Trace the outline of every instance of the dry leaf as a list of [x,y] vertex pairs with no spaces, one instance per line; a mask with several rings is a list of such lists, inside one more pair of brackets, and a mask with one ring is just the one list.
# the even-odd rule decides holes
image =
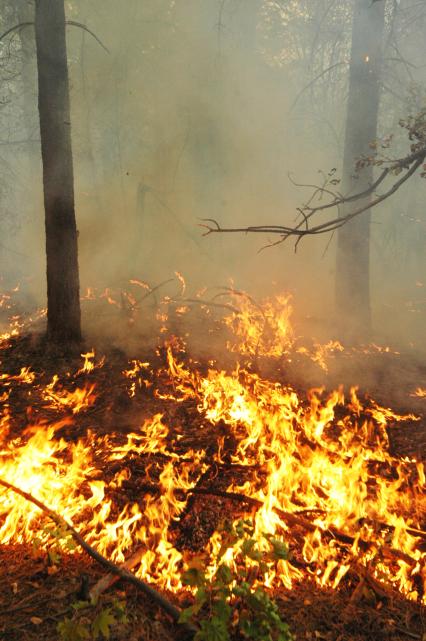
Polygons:
[[47,571],[48,575],[54,575],[59,572],[59,570],[58,566],[54,565],[47,567]]

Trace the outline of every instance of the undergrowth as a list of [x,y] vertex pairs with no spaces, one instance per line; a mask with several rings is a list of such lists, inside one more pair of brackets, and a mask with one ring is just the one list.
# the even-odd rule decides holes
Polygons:
[[[263,538],[266,545],[261,548],[254,538],[254,527],[250,521],[241,520],[234,525],[226,524],[221,528],[221,544],[215,558],[207,561],[205,557],[194,559],[190,567],[183,575],[183,583],[195,590],[193,603],[182,611],[180,623],[190,622],[197,628],[194,641],[229,641],[233,639],[250,639],[254,641],[291,641],[293,638],[286,623],[282,620],[276,603],[270,596],[264,585],[267,574],[277,569],[277,564],[287,558],[288,550],[283,540],[264,534]],[[216,570],[210,577],[207,569],[212,560]],[[227,552],[233,549],[232,562],[228,560]]]

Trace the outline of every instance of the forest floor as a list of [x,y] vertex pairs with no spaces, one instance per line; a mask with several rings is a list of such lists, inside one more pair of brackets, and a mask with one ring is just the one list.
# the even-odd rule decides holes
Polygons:
[[[217,451],[219,441],[224,438],[223,424],[208,422],[197,407],[197,399],[189,398],[179,402],[167,397],[171,383],[159,375],[153,385],[141,386],[134,398],[129,398],[129,380],[122,375],[129,366],[129,357],[121,349],[105,350],[105,364],[90,374],[68,375],[81,367],[81,357],[71,361],[46,352],[30,334],[9,342],[1,354],[2,369],[9,377],[18,375],[22,367],[29,367],[36,375],[37,384],[30,388],[23,384],[10,385],[10,380],[0,381],[7,387],[10,416],[8,440],[20,439],[29,426],[58,419],[58,410],[47,406],[42,393],[55,374],[75,385],[80,380],[96,382],[96,400],[83,411],[75,414],[68,409],[61,409],[60,414],[72,418],[55,436],[73,444],[90,432],[99,437],[112,435],[119,440],[156,414],[161,413],[172,428],[167,438],[169,452],[183,458],[186,452],[202,448],[211,455]],[[372,641],[426,639],[426,610],[392,590],[381,593],[369,590],[355,592],[360,579],[349,572],[337,590],[321,588],[308,576],[288,589],[282,587],[273,591],[283,617],[297,640]],[[0,639],[7,641],[58,640],[58,624],[73,613],[72,604],[82,599],[88,585],[95,583],[105,572],[93,560],[81,553],[65,554],[54,560],[41,548],[28,542],[11,542],[0,547]],[[285,362],[264,358],[255,365],[261,375],[290,385],[302,395],[312,386],[321,384],[330,390],[340,383],[361,383],[361,391],[374,397],[377,402],[398,412],[413,412],[421,418],[399,427],[391,423],[388,429],[391,454],[398,458],[413,456],[420,460],[426,461],[426,398],[413,396],[416,387],[426,388],[426,368],[411,356],[374,352],[356,359],[337,354],[326,375],[316,364],[297,357]],[[245,505],[213,494],[225,490],[234,481],[250,480],[250,473],[230,464],[211,462],[198,485],[212,490],[212,495],[192,496],[180,519],[172,526],[169,536],[180,550],[203,550],[222,517],[237,518],[248,513]],[[112,626],[110,638],[117,641],[159,641],[179,638],[183,633],[141,593],[120,581],[101,598],[101,608],[114,608],[117,599],[126,601],[127,621]],[[165,454],[146,453],[129,461],[132,475],[117,491],[116,502],[120,505],[136,500],[141,491],[151,492],[145,473],[150,468],[149,483],[157,475],[156,466]],[[165,353],[158,350],[138,354],[136,358],[149,362],[153,372],[165,366]],[[105,481],[117,472],[117,465],[109,462],[102,468]],[[187,597],[168,593],[170,600],[181,606]],[[207,363],[198,355],[198,368],[207,371]],[[303,534],[295,526],[295,540],[303,541]],[[225,437],[225,449],[232,450],[235,444]],[[426,515],[421,529],[426,529]],[[76,630],[75,641],[81,641]]]

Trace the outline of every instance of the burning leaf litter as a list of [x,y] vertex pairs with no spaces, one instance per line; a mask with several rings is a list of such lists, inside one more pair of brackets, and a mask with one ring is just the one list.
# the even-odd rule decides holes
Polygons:
[[410,396],[422,398],[426,398],[426,389],[424,388],[418,387]]
[[[322,587],[337,589],[347,575],[367,573],[371,580],[416,602],[426,604],[425,470],[422,462],[413,458],[398,459],[390,454],[388,426],[420,420],[412,414],[400,414],[361,397],[355,386],[347,394],[341,387],[329,393],[319,386],[304,394],[279,381],[263,377],[242,363],[264,356],[289,358],[298,348],[291,322],[290,297],[282,297],[261,307],[251,302],[248,296],[232,292],[242,305],[240,313],[230,312],[224,322],[233,332],[227,347],[241,359],[232,371],[225,371],[211,364],[208,370],[191,360],[182,341],[172,337],[158,350],[163,364],[133,359],[122,372],[122,385],[130,404],[149,398],[165,406],[124,434],[112,431],[106,435],[99,434],[95,424],[97,403],[105,393],[98,379],[107,359],[96,360],[95,350],[82,354],[83,364],[72,374],[54,376],[48,384],[28,366],[16,374],[1,374],[0,477],[40,500],[72,524],[93,547],[116,562],[123,562],[137,545],[145,548],[136,575],[161,588],[178,593],[183,589],[181,575],[193,556],[176,534],[196,494],[225,502],[236,515],[253,513],[254,537],[261,550],[272,537],[286,540],[290,551],[265,577],[266,587],[292,589],[308,578]],[[39,509],[16,495],[0,493],[0,541],[4,544],[38,543],[48,548],[53,538]],[[11,390],[29,389],[28,403],[40,401],[43,412],[19,434],[11,436]],[[327,364],[327,354],[344,346],[319,344],[308,354],[323,370]],[[216,559],[222,542],[214,527],[206,535],[204,551],[209,559]],[[186,427],[169,409],[180,408],[191,416],[198,433],[189,440]],[[69,438],[78,415],[84,416],[89,429],[80,438]],[[238,547],[227,550],[226,560],[231,567],[238,555]],[[205,434],[213,432],[216,439],[208,444]],[[419,386],[414,395],[422,397],[424,390]],[[210,564],[208,572],[212,575],[217,568]],[[161,322],[167,321],[167,313],[162,312]]]

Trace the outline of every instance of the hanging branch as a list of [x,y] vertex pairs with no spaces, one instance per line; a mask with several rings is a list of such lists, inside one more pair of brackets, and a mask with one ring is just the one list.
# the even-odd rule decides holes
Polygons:
[[23,28],[27,27],[28,26],[34,26],[34,22],[22,22],[10,28],[0,35],[0,41],[1,41],[6,37],[12,33],[19,31]]
[[[108,53],[110,53],[108,48],[107,48],[96,34],[84,24],[73,20],[67,20],[66,23],[68,25],[77,27],[90,34],[103,49]],[[4,33],[0,35],[0,41],[12,33],[19,31],[23,28],[30,26],[34,26],[35,22],[29,21],[27,22],[22,22],[7,29]]]
[[[278,234],[281,238],[271,245],[279,244],[291,237],[296,237],[295,250],[303,237],[333,232],[349,222],[350,220],[375,207],[390,197],[419,169],[426,159],[426,145],[422,146],[405,157],[394,161],[386,161],[388,165],[371,186],[361,192],[352,195],[344,196],[327,188],[328,180],[322,185],[308,185],[297,183],[290,178],[296,186],[313,188],[314,192],[308,202],[297,210],[302,219],[296,226],[274,225],[261,225],[233,228],[222,227],[216,219],[203,219],[202,227],[206,229],[204,236],[214,233],[245,233]],[[316,214],[332,208],[358,202],[366,199],[374,194],[378,188],[390,174],[396,174],[405,170],[405,173],[384,192],[361,204],[347,214],[335,217],[320,224],[312,225],[311,220]],[[327,194],[333,198],[325,203],[315,206],[311,204],[314,199]],[[334,185],[338,181],[332,181]],[[384,161],[379,162],[383,165]]]
[[66,23],[68,25],[77,27],[81,29],[86,32],[93,37],[98,44],[103,48],[106,53],[110,53],[109,49],[105,46],[98,36],[84,24],[73,20],[67,20]]
[[291,106],[289,111],[291,112],[293,111],[302,95],[320,79],[325,75],[333,70],[338,67],[343,66],[347,66],[349,63],[345,61],[342,61],[335,63],[324,70],[323,70],[314,78],[300,90],[293,102]]
[[[90,556],[112,574],[133,585],[149,597],[165,612],[177,623],[181,613],[180,609],[175,606],[167,599],[148,584],[134,575],[123,567],[120,567],[105,557],[96,550],[75,530],[71,524],[32,495],[28,493],[0,478],[0,485],[24,498],[35,505],[46,514],[48,515],[50,519],[60,527],[65,529],[72,537],[77,544]],[[193,626],[186,624],[184,626],[186,631],[193,636],[196,630]]]

